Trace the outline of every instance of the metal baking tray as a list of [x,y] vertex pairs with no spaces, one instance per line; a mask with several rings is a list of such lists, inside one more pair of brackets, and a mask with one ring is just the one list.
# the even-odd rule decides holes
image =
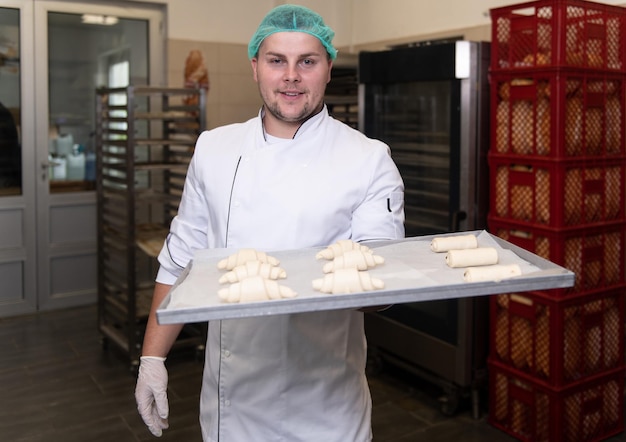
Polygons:
[[[277,281],[297,291],[298,295],[292,298],[243,303],[227,303],[220,300],[217,294],[218,289],[226,286],[218,282],[219,276],[225,271],[216,269],[218,261],[237,251],[232,249],[210,249],[198,251],[191,262],[178,279],[157,311],[157,318],[160,324],[188,323],[216,320],[341,309],[358,308],[444,299],[473,297],[486,295],[570,287],[574,285],[575,276],[573,272],[499,238],[483,230],[414,237],[390,241],[373,241],[365,243],[377,254],[385,258],[385,263],[369,270],[370,276],[382,279],[385,283],[385,288],[380,290],[348,294],[324,294],[312,289],[312,280],[323,277],[322,267],[326,260],[316,260],[315,254],[325,247],[266,252],[280,260],[280,266],[287,271],[287,278]],[[500,264],[518,263],[523,271],[521,276],[498,281],[478,282],[463,282],[464,268],[449,268],[445,263],[445,253],[435,253],[430,250],[430,242],[435,237],[460,235],[473,234],[477,237],[479,247],[495,247],[498,251]],[[209,271],[197,279],[199,286],[194,287],[194,293],[202,292],[202,298],[186,299],[185,289],[191,283],[191,279],[184,284],[194,262],[205,259]]]

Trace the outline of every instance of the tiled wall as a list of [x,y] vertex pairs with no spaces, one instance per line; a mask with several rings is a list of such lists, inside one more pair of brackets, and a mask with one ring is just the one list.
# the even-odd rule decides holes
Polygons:
[[207,128],[213,128],[226,124],[244,121],[256,115],[260,109],[261,101],[256,84],[253,79],[250,63],[247,57],[247,46],[239,44],[215,43],[180,40],[168,40],[168,87],[182,87],[184,83],[184,72],[186,59],[191,50],[199,50],[203,55],[205,63],[208,69],[210,86],[207,96]]
[[[203,55],[209,74],[210,87],[207,97],[207,128],[213,128],[226,124],[244,121],[256,115],[260,109],[261,101],[257,87],[252,77],[252,72],[247,55],[247,46],[243,44],[236,44],[169,39],[168,44],[168,87],[182,87],[184,83],[184,74],[185,62],[191,50],[199,50]],[[461,35],[468,40],[486,41],[490,40],[490,26],[481,26],[480,27],[465,29],[438,34],[427,35],[395,41],[382,42],[361,47],[345,48],[340,48],[340,57],[345,52],[352,52],[353,57],[361,50],[381,50],[395,44],[402,44],[408,42],[442,38]]]

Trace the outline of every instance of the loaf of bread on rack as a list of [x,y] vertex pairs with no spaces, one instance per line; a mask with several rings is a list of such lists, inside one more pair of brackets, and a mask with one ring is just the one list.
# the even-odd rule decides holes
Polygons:
[[607,98],[605,114],[606,122],[606,153],[618,153],[622,150],[621,145],[623,126],[622,122],[623,112],[621,101],[617,96],[611,96]]
[[509,134],[511,130],[509,119],[510,114],[509,103],[508,99],[499,102],[496,109],[496,134],[495,151],[499,153],[508,153],[510,145],[509,140],[510,139]]
[[184,74],[184,87],[201,87],[208,90],[209,84],[208,70],[205,64],[202,52],[194,49],[190,51],[185,61]]

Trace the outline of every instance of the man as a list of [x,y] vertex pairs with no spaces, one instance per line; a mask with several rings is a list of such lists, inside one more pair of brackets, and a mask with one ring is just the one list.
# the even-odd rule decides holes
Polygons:
[[19,188],[21,185],[21,150],[17,126],[13,117],[9,109],[0,102],[0,189],[5,188]]
[[[339,239],[366,240],[404,237],[403,183],[385,144],[368,138],[329,116],[323,100],[336,51],[332,44],[333,32],[319,15],[301,6],[282,5],[269,12],[248,45],[252,68],[264,104],[257,118],[201,133],[189,169],[180,208],[159,258],[160,268],[144,342],[136,392],[138,410],[155,436],[167,427],[167,374],[163,361],[182,326],[158,326],[154,312],[196,249],[215,248],[274,250],[326,246]],[[362,312],[354,310],[329,311],[209,322],[200,417],[204,441],[289,441],[361,442],[371,440],[371,401],[365,373],[366,351]]]

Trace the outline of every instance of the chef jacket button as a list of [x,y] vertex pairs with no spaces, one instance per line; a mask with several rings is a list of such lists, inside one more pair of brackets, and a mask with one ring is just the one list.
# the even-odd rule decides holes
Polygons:
[[228,408],[231,404],[231,401],[230,400],[227,400],[226,399],[225,404]]
[[240,203],[237,201],[236,200],[233,204],[233,206],[238,207],[239,207]]
[[231,356],[231,352],[227,350],[224,351],[224,355],[227,359],[228,358]]
[[250,157],[249,156],[245,156],[244,159],[245,162],[249,162],[250,161]]

